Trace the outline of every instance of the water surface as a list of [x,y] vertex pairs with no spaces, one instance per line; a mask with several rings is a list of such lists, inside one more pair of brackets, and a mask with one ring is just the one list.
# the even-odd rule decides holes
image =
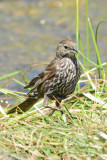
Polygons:
[[[76,28],[74,15],[73,8],[73,1],[65,0],[61,1],[45,0],[44,1],[40,0],[4,0],[0,2],[0,76],[13,72],[17,70],[22,70],[29,79],[31,79],[45,68],[45,65],[41,65],[44,63],[49,63],[55,56],[56,47],[57,43],[63,39],[66,39],[67,37],[71,37],[73,41],[76,41],[76,34],[75,36]],[[89,15],[94,31],[99,21],[106,18],[106,12],[107,0],[89,0]],[[98,45],[101,56],[102,63],[103,62],[107,61],[107,55],[106,51],[107,45],[107,23],[103,23],[100,27],[98,35]],[[85,6],[86,0],[80,0],[80,31],[81,37],[83,44],[84,51],[86,54],[86,11]],[[92,60],[96,61],[94,46],[92,42],[92,39],[90,35],[90,56]],[[13,89],[16,85],[16,90],[22,86],[18,85],[17,87],[16,83],[12,82],[5,87]],[[17,76],[16,78],[23,82],[22,76]],[[1,81],[0,84],[4,83],[4,81]]]

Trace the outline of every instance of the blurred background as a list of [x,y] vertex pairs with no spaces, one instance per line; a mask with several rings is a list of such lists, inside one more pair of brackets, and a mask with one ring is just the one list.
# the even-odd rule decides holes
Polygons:
[[[40,0],[0,0],[0,76],[2,76],[15,71],[20,70],[24,72],[28,79],[31,79],[45,68],[45,64],[49,63],[55,56],[56,46],[58,42],[69,37],[76,42],[76,29],[75,16],[73,8],[73,0]],[[99,21],[107,18],[106,9],[107,4],[107,0],[89,0],[89,17],[91,21],[94,31]],[[83,47],[84,52],[86,52],[86,0],[81,0],[79,3],[79,25],[80,31]],[[107,23],[103,23],[100,27],[98,33],[98,46],[101,56],[102,63],[103,62],[107,61],[107,51],[106,53],[107,45]],[[92,60],[96,61],[94,46],[92,41],[92,37],[90,35],[90,56]],[[5,87],[15,90],[22,88],[22,86],[16,86],[15,82],[11,82]],[[17,78],[21,81],[22,78],[19,74]],[[81,62],[82,60],[80,56]],[[2,84],[1,80],[0,84]]]

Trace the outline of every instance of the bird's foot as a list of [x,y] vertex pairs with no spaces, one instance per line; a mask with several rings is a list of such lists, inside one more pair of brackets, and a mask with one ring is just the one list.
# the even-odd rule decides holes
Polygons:
[[58,107],[45,106],[45,108],[48,108],[52,109],[52,112],[48,115],[52,116],[55,111],[60,111],[62,115],[63,113],[63,111]]

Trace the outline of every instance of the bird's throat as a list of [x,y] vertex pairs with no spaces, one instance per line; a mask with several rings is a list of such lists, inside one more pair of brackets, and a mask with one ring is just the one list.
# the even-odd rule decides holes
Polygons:
[[75,56],[71,58],[71,59],[75,66],[77,66],[77,60]]

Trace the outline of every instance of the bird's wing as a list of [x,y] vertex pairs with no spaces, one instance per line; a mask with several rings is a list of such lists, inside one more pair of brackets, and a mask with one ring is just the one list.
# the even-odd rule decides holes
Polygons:
[[37,83],[39,79],[39,75],[35,77],[29,82],[29,84],[24,87],[24,89],[32,87]]
[[45,71],[41,73],[32,79],[27,86],[23,87],[26,89],[27,88],[33,87],[33,89],[37,88],[38,86],[42,84],[42,83],[48,79],[49,79],[55,75],[55,69],[56,71],[55,62],[56,60],[55,59],[46,67]]

